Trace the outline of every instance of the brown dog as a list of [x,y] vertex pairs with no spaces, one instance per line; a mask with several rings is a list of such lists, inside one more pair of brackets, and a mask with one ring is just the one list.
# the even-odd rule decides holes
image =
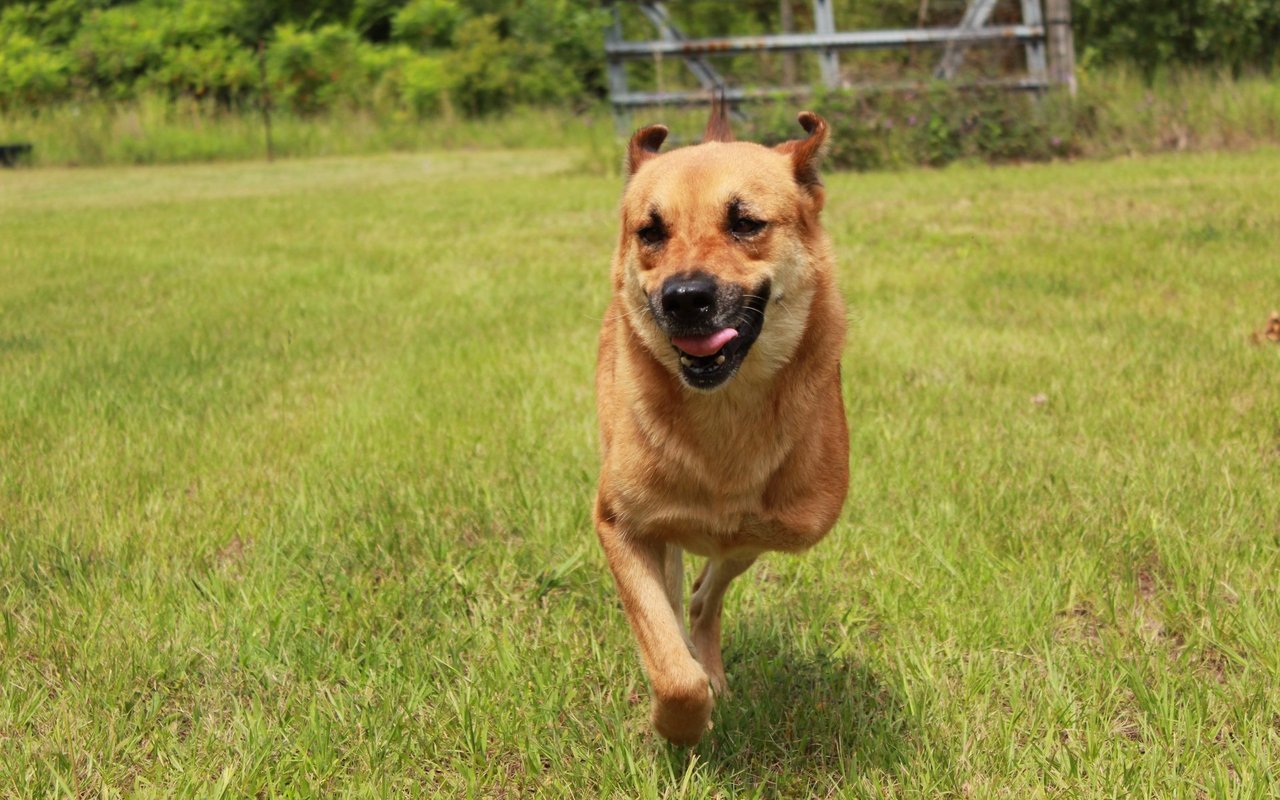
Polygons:
[[[715,696],[727,690],[720,643],[722,601],[728,585],[764,551],[802,551],[820,540],[835,523],[847,492],[848,445],[839,371],[845,328],[844,305],[835,285],[830,243],[818,220],[825,196],[816,169],[829,130],[822,119],[808,111],[798,116],[809,137],[772,147],[732,141],[722,104],[714,111],[702,144],[658,154],[668,130],[661,125],[640,129],[630,141],[618,247],[612,265],[613,297],[600,335],[596,384],[603,461],[593,518],[653,689],[653,725],[672,742],[692,745],[708,727]],[[682,620],[683,549],[708,558],[691,596],[687,631]]]

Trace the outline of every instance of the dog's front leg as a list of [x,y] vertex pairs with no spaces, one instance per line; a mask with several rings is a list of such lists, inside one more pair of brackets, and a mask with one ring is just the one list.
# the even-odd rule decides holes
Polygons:
[[728,686],[723,664],[721,646],[721,623],[723,599],[729,584],[753,564],[757,556],[752,555],[735,558],[709,559],[694,585],[690,605],[690,629],[692,640],[700,661],[710,678],[714,690],[717,695],[726,695]]
[[667,571],[663,566],[668,556],[665,543],[636,537],[607,515],[600,514],[595,526],[617,585],[625,612],[638,644],[653,693],[652,722],[660,734],[676,744],[689,745],[696,743],[708,726],[714,699],[707,674],[690,652],[681,620],[677,616],[667,589]]

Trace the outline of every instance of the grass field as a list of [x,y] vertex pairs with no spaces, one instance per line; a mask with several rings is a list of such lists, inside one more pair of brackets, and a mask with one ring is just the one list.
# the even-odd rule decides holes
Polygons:
[[1280,299],[1280,150],[1247,153],[830,177],[828,213],[853,322],[843,370],[852,441],[850,498],[838,528],[808,556],[767,558],[732,588],[726,606],[726,663],[735,695],[716,710],[714,729],[694,751],[671,749],[647,729],[647,686],[588,519],[597,459],[590,385],[619,185],[581,172],[566,152],[494,152],[238,165],[0,172],[0,794],[24,796],[1071,797],[1275,797],[1280,770],[1280,347],[1248,341]]

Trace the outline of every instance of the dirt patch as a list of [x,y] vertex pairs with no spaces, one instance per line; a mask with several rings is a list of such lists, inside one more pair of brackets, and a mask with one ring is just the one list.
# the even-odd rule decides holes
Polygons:
[[215,555],[217,563],[221,566],[238,563],[243,560],[246,547],[246,543],[236,534],[232,539],[219,549]]
[[1092,605],[1086,601],[1075,605],[1058,613],[1054,631],[1055,639],[1080,642],[1095,645],[1100,641],[1100,632],[1103,626]]

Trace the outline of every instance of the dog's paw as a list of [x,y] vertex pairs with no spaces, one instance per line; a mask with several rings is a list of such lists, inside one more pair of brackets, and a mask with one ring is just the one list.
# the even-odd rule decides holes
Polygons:
[[710,727],[710,717],[715,703],[715,694],[710,681],[704,673],[696,679],[678,686],[655,687],[652,720],[655,729],[665,738],[678,746],[693,746]]

